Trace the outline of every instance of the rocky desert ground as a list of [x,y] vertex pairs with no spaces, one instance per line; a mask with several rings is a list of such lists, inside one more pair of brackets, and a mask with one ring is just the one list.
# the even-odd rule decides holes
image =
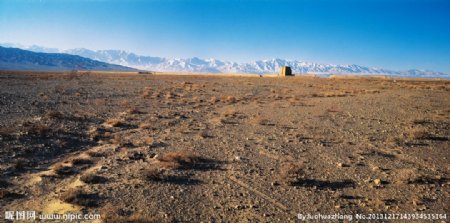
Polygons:
[[[3,221],[7,211],[35,211],[39,213],[99,213],[102,219],[87,222],[299,222],[298,214],[376,214],[446,214],[448,219],[432,220],[439,222],[448,221],[450,202],[450,80],[423,80],[380,78],[332,78],[298,77],[281,78],[192,75],[165,75],[110,73],[42,73],[0,72],[0,217]],[[408,222],[424,222],[417,219]],[[391,222],[407,221],[398,219]]]

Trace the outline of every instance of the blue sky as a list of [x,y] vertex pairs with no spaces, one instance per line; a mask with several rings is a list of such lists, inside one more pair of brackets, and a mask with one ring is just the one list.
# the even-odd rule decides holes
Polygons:
[[180,58],[196,56],[204,58],[214,58],[244,62],[260,59],[281,58],[333,64],[355,64],[401,70],[411,68],[428,69],[450,73],[450,1],[446,0],[262,0],[147,0],[112,1],[104,0],[0,0],[0,42],[6,42],[59,48],[120,49],[131,51],[139,54]]

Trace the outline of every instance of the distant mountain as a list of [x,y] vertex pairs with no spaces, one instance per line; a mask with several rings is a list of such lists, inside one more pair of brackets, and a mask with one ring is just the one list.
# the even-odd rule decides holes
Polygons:
[[72,55],[60,53],[39,53],[17,48],[8,48],[0,46],[0,70],[23,70],[46,71],[60,71],[83,70],[108,71],[136,71],[136,69],[117,65],[110,64],[75,55]]
[[295,74],[313,74],[321,76],[338,75],[381,75],[411,77],[444,78],[450,78],[450,75],[445,73],[426,70],[413,69],[402,71],[396,71],[379,68],[368,67],[357,65],[344,65],[322,64],[293,60],[276,59],[266,60],[259,60],[247,63],[239,63],[214,59],[201,59],[196,57],[184,59],[179,59],[137,55],[123,50],[102,50],[94,51],[82,48],[66,50],[59,50],[52,48],[39,47],[34,45],[29,47],[12,44],[0,44],[3,45],[13,46],[37,52],[58,52],[76,55],[108,63],[117,64],[138,69],[156,71],[192,72],[215,73],[249,73],[264,74],[277,73],[281,66],[290,66]]

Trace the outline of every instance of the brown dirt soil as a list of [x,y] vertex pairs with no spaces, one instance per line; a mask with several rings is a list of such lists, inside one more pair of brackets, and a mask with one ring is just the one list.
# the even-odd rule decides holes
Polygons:
[[0,200],[1,214],[8,210],[33,210],[44,213],[59,212],[102,213],[102,222],[295,222],[298,213],[346,214],[365,213],[428,213],[449,214],[450,200],[450,145],[450,82],[442,80],[418,80],[379,78],[332,78],[326,79],[310,77],[276,78],[209,76],[193,75],[159,75],[91,73],[38,73],[0,72]]

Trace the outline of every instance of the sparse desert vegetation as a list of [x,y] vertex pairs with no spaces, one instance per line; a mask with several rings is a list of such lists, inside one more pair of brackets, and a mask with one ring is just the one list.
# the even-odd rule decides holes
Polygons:
[[332,78],[326,79],[311,77],[273,78],[188,75],[161,75],[100,73],[38,73],[0,72],[0,206],[8,210],[28,210],[45,211],[51,209],[55,203],[73,212],[88,213],[101,213],[104,222],[295,222],[298,213],[448,213],[450,179],[449,159],[450,137],[450,82],[445,80],[422,80],[378,78]]

